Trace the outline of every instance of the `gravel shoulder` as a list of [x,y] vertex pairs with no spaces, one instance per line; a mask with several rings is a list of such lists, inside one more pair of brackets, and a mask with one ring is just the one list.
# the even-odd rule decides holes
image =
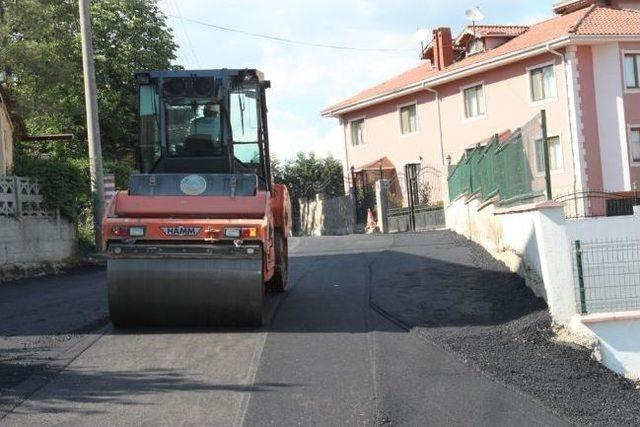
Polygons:
[[[610,371],[590,357],[589,350],[555,340],[550,318],[545,303],[524,286],[523,280],[509,271],[479,246],[450,232],[435,232],[421,235],[396,235],[393,247],[383,257],[384,263],[372,263],[372,306],[385,316],[411,330],[414,334],[439,345],[515,391],[529,395],[560,416],[577,425],[640,425],[640,392],[633,383]],[[401,272],[390,277],[383,266],[390,264],[402,264]]]

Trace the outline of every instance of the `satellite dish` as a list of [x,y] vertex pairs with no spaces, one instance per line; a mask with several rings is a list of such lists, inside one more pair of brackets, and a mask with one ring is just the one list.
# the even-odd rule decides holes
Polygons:
[[472,9],[466,11],[466,15],[467,19],[474,22],[478,22],[484,20],[484,15],[477,6],[476,8]]

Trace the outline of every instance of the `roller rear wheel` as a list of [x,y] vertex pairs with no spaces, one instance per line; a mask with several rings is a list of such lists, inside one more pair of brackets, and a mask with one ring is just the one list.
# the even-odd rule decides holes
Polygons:
[[287,290],[288,280],[288,243],[287,239],[283,237],[281,232],[276,232],[274,240],[274,248],[276,252],[276,270],[272,279],[267,282],[267,287],[268,291],[276,293],[282,293]]

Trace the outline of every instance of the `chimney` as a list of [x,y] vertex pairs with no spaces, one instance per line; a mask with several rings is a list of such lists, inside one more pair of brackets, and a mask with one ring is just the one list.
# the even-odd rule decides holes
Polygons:
[[453,42],[450,28],[442,27],[433,31],[433,45],[434,65],[438,70],[442,70],[452,64],[454,59],[453,52]]

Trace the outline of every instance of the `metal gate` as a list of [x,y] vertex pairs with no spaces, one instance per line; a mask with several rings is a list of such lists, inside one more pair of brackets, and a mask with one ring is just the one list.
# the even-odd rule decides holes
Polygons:
[[369,209],[375,212],[376,206],[376,200],[374,182],[369,182],[370,178],[366,172],[361,172],[357,173],[352,170],[352,180],[355,200],[356,224],[366,224],[367,220],[367,214]]
[[424,231],[440,228],[445,226],[444,210],[442,200],[441,181],[442,175],[439,169],[428,166],[424,167],[418,163],[412,163],[405,165],[404,176],[407,199],[407,207],[389,209],[389,230],[393,232]]

